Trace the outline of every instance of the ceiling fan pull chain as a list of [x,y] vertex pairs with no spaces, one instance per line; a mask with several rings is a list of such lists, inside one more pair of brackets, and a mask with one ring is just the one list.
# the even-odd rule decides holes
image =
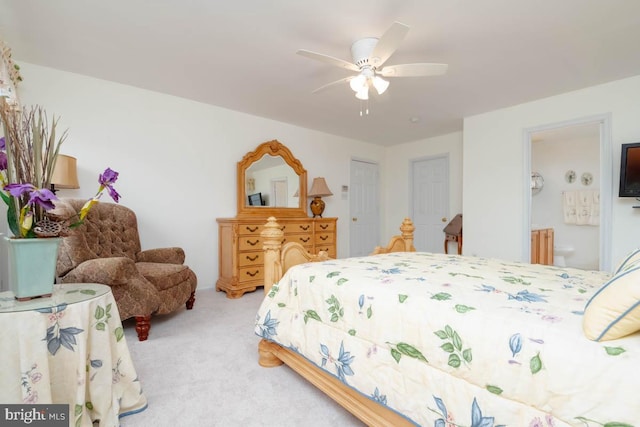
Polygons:
[[[360,117],[362,117],[364,111],[364,115],[369,115],[368,100],[365,101],[361,100],[360,103]],[[366,103],[363,109],[363,105],[366,101]]]

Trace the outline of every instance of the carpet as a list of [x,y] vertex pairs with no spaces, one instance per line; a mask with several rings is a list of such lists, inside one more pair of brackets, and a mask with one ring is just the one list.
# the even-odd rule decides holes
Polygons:
[[121,418],[121,427],[242,426],[307,426],[311,427],[338,426],[363,426],[361,422],[286,366],[264,368],[258,365],[257,347],[259,339],[253,332],[255,315],[263,296],[262,290],[245,294],[241,299],[227,299],[225,293],[209,289],[196,292],[196,300],[193,310],[183,309],[171,314],[153,317],[148,341],[138,342],[133,319],[124,321],[126,340],[148,403],[146,411]]

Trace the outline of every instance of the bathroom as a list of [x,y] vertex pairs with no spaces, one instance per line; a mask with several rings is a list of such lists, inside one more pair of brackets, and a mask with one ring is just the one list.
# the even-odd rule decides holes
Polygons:
[[[600,150],[600,128],[597,122],[535,132],[531,138],[531,171],[542,177],[540,189],[532,189],[531,210],[531,228],[552,228],[554,232],[554,265],[591,270],[599,270],[599,214]],[[576,220],[571,200],[580,197],[593,197],[590,212]]]

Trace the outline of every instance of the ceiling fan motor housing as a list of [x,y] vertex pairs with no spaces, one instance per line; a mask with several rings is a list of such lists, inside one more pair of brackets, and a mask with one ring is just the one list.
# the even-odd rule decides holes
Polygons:
[[352,56],[354,64],[360,68],[364,66],[368,65],[375,68],[375,64],[370,64],[369,62],[370,56],[379,40],[378,38],[372,38],[365,38],[358,40],[352,44],[351,49]]

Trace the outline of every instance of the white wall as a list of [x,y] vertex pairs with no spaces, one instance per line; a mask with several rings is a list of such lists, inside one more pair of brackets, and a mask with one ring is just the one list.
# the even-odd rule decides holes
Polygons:
[[[599,190],[598,185],[600,178],[600,165],[599,154],[600,142],[597,125],[594,125],[596,135],[588,138],[580,137],[567,140],[560,140],[551,138],[532,142],[531,149],[532,153],[531,158],[532,170],[541,174],[544,178],[544,187],[540,192],[532,196],[531,209],[531,223],[544,227],[554,228],[555,245],[570,246],[574,248],[574,253],[566,259],[566,266],[586,269],[597,270],[599,266],[599,227],[590,225],[565,224],[563,210],[563,191]],[[586,172],[591,173],[593,177],[593,183],[587,186],[581,182],[581,175]],[[568,170],[576,171],[576,180],[570,183],[565,180],[565,175]]]
[[[307,169],[309,184],[315,176],[323,176],[334,193],[349,182],[349,163],[352,156],[382,163],[385,151],[384,147],[364,143],[184,99],[21,62],[21,73],[24,79],[18,89],[23,105],[40,104],[50,113],[60,117],[60,129],[69,128],[69,135],[60,152],[77,157],[80,190],[60,190],[58,196],[88,198],[97,190],[97,177],[107,166],[121,173],[116,187],[122,196],[121,203],[133,209],[138,217],[143,249],[166,246],[181,246],[186,250],[187,262],[197,274],[200,288],[214,287],[218,276],[218,242],[216,218],[236,216],[236,163],[247,153],[263,142],[275,139],[286,145]],[[325,217],[338,217],[338,256],[346,256],[348,252],[348,232],[349,202],[338,196],[324,198],[326,204]]]
[[463,147],[462,132],[456,132],[450,134],[407,143],[388,148],[384,167],[383,194],[383,204],[386,210],[383,216],[385,226],[381,241],[386,242],[390,236],[399,234],[399,227],[404,217],[409,216],[411,203],[410,198],[410,164],[412,160],[445,154],[449,154],[449,176],[450,194],[449,213],[450,217],[462,212],[462,151]]
[[613,265],[640,242],[640,210],[631,208],[635,201],[616,197],[619,174],[620,144],[640,140],[640,76],[629,78],[487,113],[465,118],[464,123],[463,185],[464,225],[465,238],[463,252],[468,255],[474,254],[522,261],[524,242],[530,238],[523,235],[524,197],[524,183],[525,175],[523,133],[525,129],[597,115],[611,114],[612,166],[614,173],[611,191],[614,195],[612,206],[612,252],[605,255],[611,258]]

